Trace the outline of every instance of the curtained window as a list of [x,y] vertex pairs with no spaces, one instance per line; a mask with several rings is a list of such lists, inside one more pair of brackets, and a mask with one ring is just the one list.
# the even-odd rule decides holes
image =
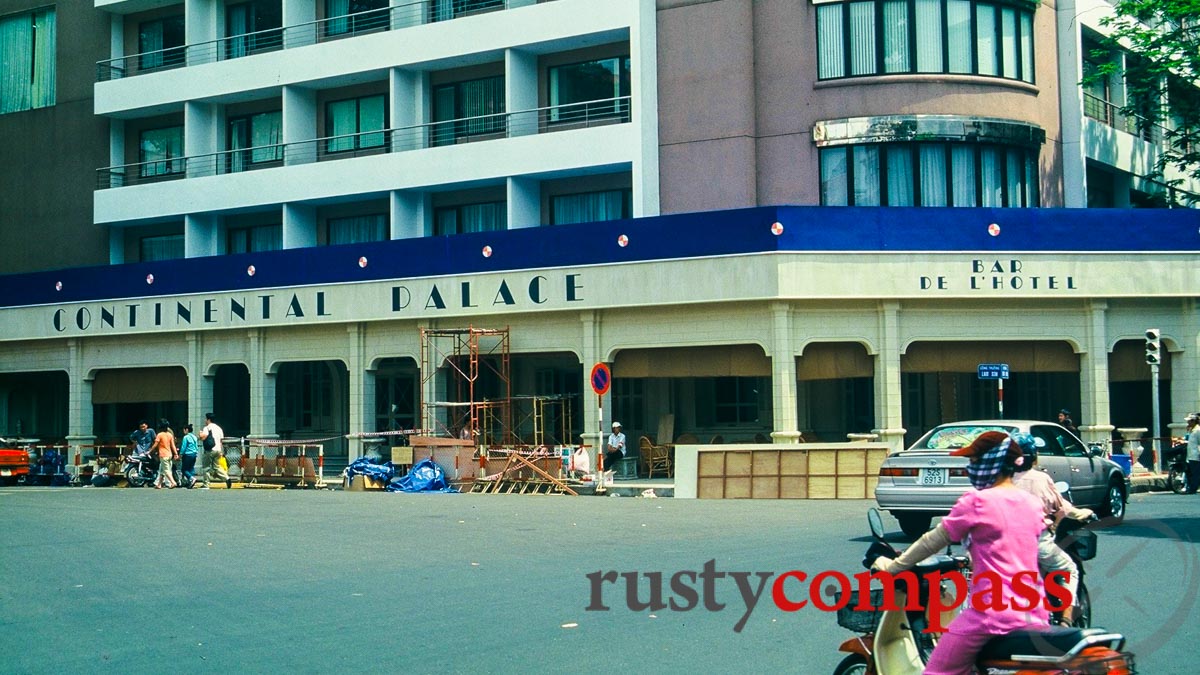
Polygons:
[[230,153],[228,171],[233,172],[242,171],[254,164],[283,161],[281,110],[247,116],[231,118],[228,123],[228,149],[236,152]]
[[843,32],[843,6],[839,4],[823,4],[817,6],[818,30],[818,79],[828,79],[845,77],[845,54]]
[[144,237],[140,238],[140,262],[179,259],[184,258],[184,237],[181,233],[174,235],[168,235]]
[[909,15],[909,4],[904,0],[886,0],[883,5],[884,19],[883,33],[884,45],[884,73],[904,73],[911,71],[909,32],[910,28]]
[[278,0],[252,0],[254,1],[231,5],[226,8],[226,33],[227,37],[225,58],[235,58],[261,52],[282,49],[282,13]]
[[850,23],[851,75],[864,75],[876,73],[875,38],[875,1],[849,3]]
[[227,232],[227,243],[226,252],[230,254],[282,250],[282,226],[277,224],[237,228],[230,228]]
[[139,69],[143,71],[170,68],[183,65],[185,61],[185,24],[183,15],[179,15],[146,22],[139,24]]
[[141,131],[139,138],[139,150],[140,176],[147,177],[176,174],[182,173],[185,169],[185,162],[183,158],[183,126]]
[[435,210],[434,231],[435,236],[442,236],[475,232],[498,231],[507,229],[506,201],[498,201],[439,208]]
[[371,215],[329,219],[327,224],[328,230],[328,243],[332,245],[381,241],[387,239],[387,214],[373,214]]
[[[1037,149],[980,143],[917,143],[876,143],[825,148],[820,149],[821,204],[828,206],[994,206],[1035,207],[1039,206],[1037,184]],[[847,193],[847,185],[853,185],[853,190]]]
[[948,206],[947,195],[946,148],[944,144],[929,143],[920,145],[920,163],[921,205],[934,207],[939,206]]
[[384,134],[386,115],[385,95],[376,95],[326,103],[325,132],[327,137],[326,151],[330,153],[360,149],[382,147],[384,143]]
[[1024,4],[970,0],[846,0],[819,4],[816,9],[817,31],[818,79],[826,79],[896,73],[949,73],[978,74],[1033,82],[1033,9]]
[[429,18],[431,22],[443,21],[496,8],[504,8],[506,0],[430,0]]
[[550,199],[551,225],[606,221],[631,217],[631,189],[617,189],[555,196]]
[[437,86],[433,93],[433,145],[444,145],[456,143],[462,137],[502,133],[505,129],[505,79],[502,75]]
[[389,7],[389,0],[325,0],[325,22],[324,34],[328,37],[384,30],[390,28]]
[[0,114],[51,106],[56,103],[56,15],[53,7],[0,17]]

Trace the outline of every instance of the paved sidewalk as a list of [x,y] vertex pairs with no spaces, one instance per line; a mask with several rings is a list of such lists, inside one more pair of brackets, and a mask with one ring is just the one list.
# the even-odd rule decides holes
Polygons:
[[1136,493],[1158,491],[1169,491],[1168,479],[1168,475],[1164,473],[1142,472],[1134,472],[1130,478],[1131,486],[1131,492]]

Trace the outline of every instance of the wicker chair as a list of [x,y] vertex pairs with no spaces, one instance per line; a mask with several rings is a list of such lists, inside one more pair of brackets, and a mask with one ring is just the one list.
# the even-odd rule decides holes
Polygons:
[[670,477],[671,473],[671,461],[668,447],[653,444],[647,436],[641,436],[639,440],[639,451],[646,465],[648,478],[653,478],[655,470],[660,470]]

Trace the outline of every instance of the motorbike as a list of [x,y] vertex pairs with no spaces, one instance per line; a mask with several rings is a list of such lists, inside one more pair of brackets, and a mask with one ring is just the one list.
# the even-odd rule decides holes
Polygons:
[[[839,651],[849,653],[835,669],[834,675],[920,675],[937,643],[937,636],[923,630],[930,625],[928,613],[933,592],[945,593],[946,589],[936,588],[925,580],[930,572],[969,574],[969,558],[951,554],[930,556],[913,567],[918,581],[919,609],[907,610],[906,585],[901,582],[894,590],[896,610],[880,609],[883,588],[871,590],[871,610],[856,610],[853,602],[838,611],[838,624],[862,634],[842,642]],[[1124,635],[1102,629],[1046,628],[1016,631],[990,639],[981,652],[975,668],[983,675],[1135,675],[1133,654],[1124,651]],[[874,542],[863,564],[868,567],[880,553],[893,557],[899,554],[884,538],[882,520],[877,509],[869,509],[868,520]],[[941,616],[942,625],[948,625],[955,611],[951,610]],[[943,597],[942,607],[951,604]]]
[[1168,466],[1168,485],[1175,494],[1184,494],[1186,490],[1186,480],[1187,470],[1186,455],[1187,443],[1179,443],[1174,445],[1163,454]]
[[[152,486],[156,479],[159,462],[158,458],[152,454],[134,454],[125,457],[122,471],[131,487],[139,487]],[[180,462],[174,462],[172,466],[172,475],[177,486],[188,487],[183,482],[181,466]]]
[[[1078,579],[1078,586],[1074,602],[1072,626],[1076,628],[1091,628],[1092,609],[1089,593],[1085,581],[1086,572],[1084,562],[1095,558],[1097,550],[1097,534],[1086,527],[1098,521],[1098,517],[1094,514],[1084,520],[1063,518],[1057,526],[1055,533],[1055,542],[1076,564]],[[1069,485],[1064,481],[1059,481],[1055,483],[1056,489],[1070,501]],[[1056,622],[1061,620],[1062,612],[1053,612],[1052,617]]]

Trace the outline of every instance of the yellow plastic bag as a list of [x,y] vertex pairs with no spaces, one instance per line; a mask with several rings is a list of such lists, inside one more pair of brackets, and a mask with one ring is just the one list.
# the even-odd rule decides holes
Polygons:
[[224,471],[228,472],[228,463],[225,457],[223,455],[219,457],[218,462],[219,467]]

